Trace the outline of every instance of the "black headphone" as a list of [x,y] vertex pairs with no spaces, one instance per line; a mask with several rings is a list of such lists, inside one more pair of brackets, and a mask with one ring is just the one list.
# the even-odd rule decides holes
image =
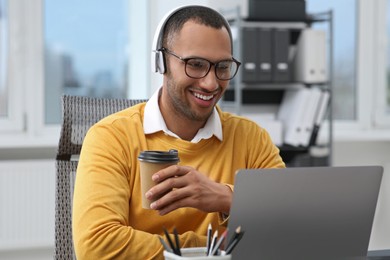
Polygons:
[[[200,6],[198,5],[192,5],[188,6],[182,6],[175,8],[166,14],[162,19],[156,29],[152,44],[151,63],[152,71],[154,72],[158,72],[163,75],[166,71],[165,59],[163,51],[161,51],[162,46],[163,42],[163,33],[165,26],[165,25],[171,16],[172,16],[179,11],[186,8]],[[227,27],[230,36],[231,38],[231,34],[230,27]],[[229,24],[225,18],[221,15],[225,20],[227,25]],[[206,6],[201,6],[204,7]]]

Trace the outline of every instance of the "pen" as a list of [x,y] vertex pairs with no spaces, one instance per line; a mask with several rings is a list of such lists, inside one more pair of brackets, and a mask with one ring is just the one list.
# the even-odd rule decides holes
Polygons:
[[207,232],[207,236],[206,247],[207,248],[206,255],[208,255],[210,250],[211,242],[212,227],[210,223],[208,226]]
[[216,255],[217,255],[219,247],[220,247],[222,243],[225,239],[227,235],[228,229],[226,229],[223,233],[218,241],[213,248],[213,251],[211,252],[211,256]]
[[169,235],[168,231],[164,228],[164,232],[166,237],[169,244],[172,249],[173,253],[177,254],[177,251]]
[[245,232],[243,231],[241,231],[238,235],[232,242],[228,247],[226,250],[226,254],[231,254],[231,253],[235,247],[241,239],[243,236]]
[[180,243],[178,235],[176,228],[174,228],[174,231],[173,229],[176,245],[176,249],[177,255],[181,256]]
[[214,233],[211,243],[210,248],[208,255],[209,256],[211,256],[211,252],[213,251],[213,248],[215,244],[218,237],[218,231],[217,229]]

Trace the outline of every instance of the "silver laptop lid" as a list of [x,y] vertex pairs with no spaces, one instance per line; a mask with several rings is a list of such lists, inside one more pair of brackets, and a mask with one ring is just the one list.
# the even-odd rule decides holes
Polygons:
[[359,166],[357,167],[318,167],[275,169],[241,170],[237,172],[235,183],[235,189],[228,227],[230,236],[239,225],[246,233],[233,252],[233,259],[365,259],[367,252],[383,170],[382,166]]

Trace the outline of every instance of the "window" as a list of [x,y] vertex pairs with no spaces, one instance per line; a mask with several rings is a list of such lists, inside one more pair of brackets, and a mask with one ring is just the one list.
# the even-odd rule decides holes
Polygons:
[[390,98],[389,69],[390,65],[389,32],[390,0],[378,0],[374,1],[360,0],[346,0],[342,1],[332,0],[328,1],[314,0],[307,0],[307,11],[315,13],[331,9],[333,10],[333,26],[334,30],[333,53],[333,93],[332,97],[333,119],[335,119],[335,132],[341,133],[343,129],[347,135],[349,131],[361,130],[366,131],[390,126]]
[[84,95],[102,97],[147,98],[149,82],[150,61],[149,28],[149,1],[132,1],[128,0],[108,1],[99,1],[87,0],[83,1],[23,0],[0,0],[0,148],[40,146],[55,146],[58,142],[60,115],[60,98],[61,94]]
[[45,0],[44,5],[44,110],[44,125],[59,125],[61,112],[59,99],[62,94],[115,98],[135,98],[134,96],[146,98],[147,79],[145,75],[148,70],[145,66],[148,54],[146,50],[147,33],[147,1],[132,1],[128,0],[104,1],[87,0],[83,1],[71,0],[67,1]]
[[[307,10],[308,14],[315,14],[330,10],[333,11],[333,91],[332,99],[333,117],[336,120],[351,120],[356,119],[356,89],[355,78],[356,48],[355,44],[356,40],[356,0],[330,0],[326,1],[320,0],[306,0]],[[322,27],[324,24],[313,24],[313,27]]]
[[87,0],[83,1],[71,0],[66,1],[46,0],[44,16],[45,55],[45,124],[56,124],[60,123],[61,109],[59,99],[62,94],[102,97],[123,98],[127,97],[129,46],[129,5],[127,0],[113,1],[100,1],[97,5],[95,0]]

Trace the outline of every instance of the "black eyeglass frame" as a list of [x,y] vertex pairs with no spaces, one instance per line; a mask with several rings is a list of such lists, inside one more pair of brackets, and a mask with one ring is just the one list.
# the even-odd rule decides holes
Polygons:
[[[233,79],[237,73],[241,63],[233,57],[232,58],[232,59],[223,60],[216,62],[212,62],[204,58],[198,57],[192,57],[184,58],[180,56],[166,48],[162,48],[158,51],[161,51],[171,55],[185,63],[185,68],[184,70],[186,75],[191,78],[196,79],[200,79],[206,77],[210,71],[212,66],[214,66],[214,71],[215,75],[219,80],[226,81]],[[200,77],[196,77],[190,76],[187,72],[187,65],[188,61],[194,59],[198,59],[206,61],[209,63],[209,67],[207,71],[204,75]],[[226,61],[233,62],[236,64],[236,70],[231,77],[227,79],[223,79],[218,76],[217,71],[218,64]]]

